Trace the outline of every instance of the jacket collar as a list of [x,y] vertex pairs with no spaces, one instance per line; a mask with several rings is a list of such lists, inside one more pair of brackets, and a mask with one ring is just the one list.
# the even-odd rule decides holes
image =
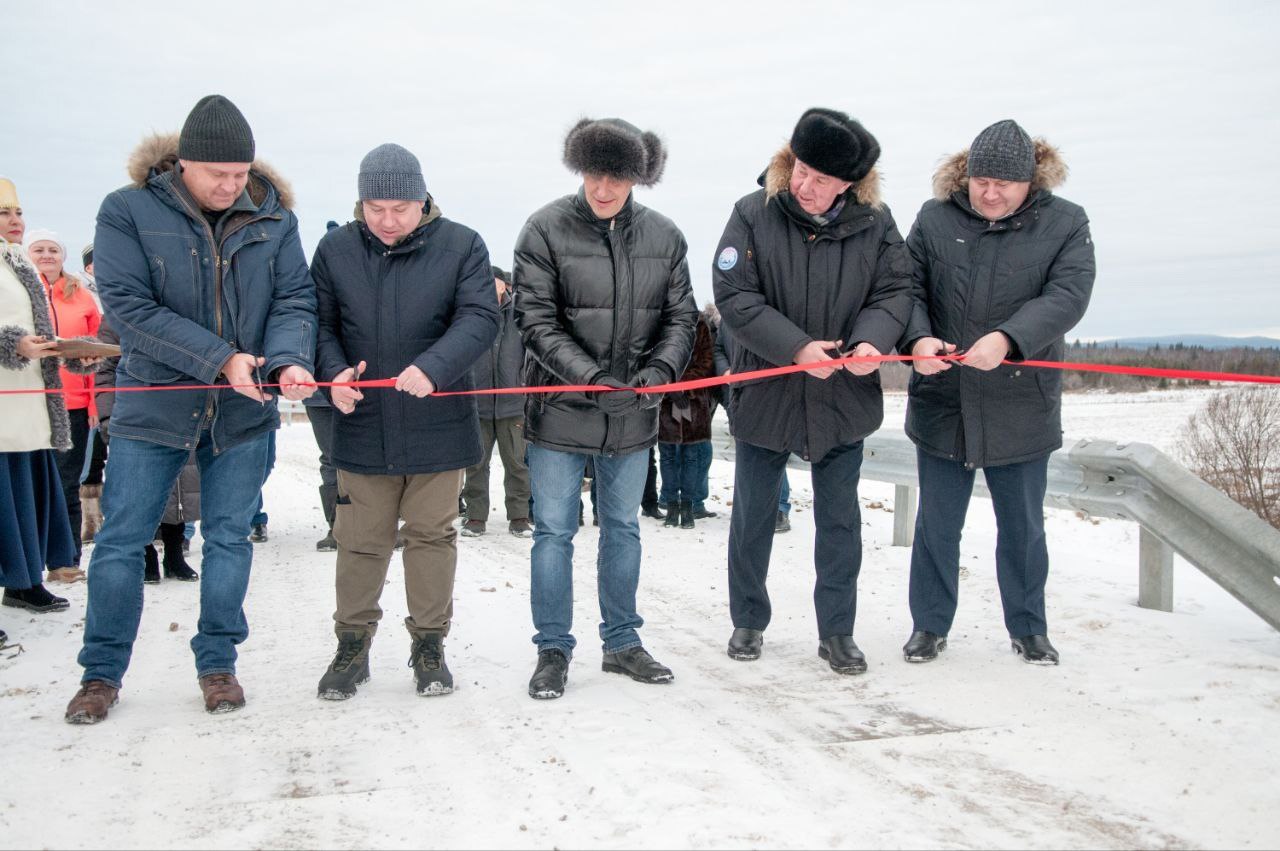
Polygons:
[[601,219],[596,216],[585,196],[585,185],[580,186],[572,201],[573,208],[580,216],[598,230],[605,232],[620,227],[626,228],[643,208],[635,200],[633,189],[620,211],[611,219]]
[[356,201],[353,215],[369,247],[380,252],[392,254],[410,253],[419,249],[425,244],[425,238],[428,227],[436,220],[442,217],[442,211],[432,196],[428,195],[422,217],[418,225],[414,230],[391,246],[386,246],[368,227],[364,220],[363,207],[360,201]]

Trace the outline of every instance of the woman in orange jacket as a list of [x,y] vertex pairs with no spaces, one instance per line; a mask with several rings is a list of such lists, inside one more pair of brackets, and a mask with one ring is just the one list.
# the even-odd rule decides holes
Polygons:
[[[64,270],[66,247],[53,231],[34,229],[27,234],[26,244],[29,257],[39,273],[48,302],[55,335],[61,338],[96,337],[101,321],[101,312],[93,296],[80,279]],[[79,487],[91,430],[99,424],[94,397],[94,376],[72,372],[63,367],[60,371],[64,399],[70,420],[73,446],[69,452],[57,453],[57,462],[75,545],[75,561],[69,565],[49,565],[49,580],[69,583],[85,578],[79,566],[81,555],[81,508]]]

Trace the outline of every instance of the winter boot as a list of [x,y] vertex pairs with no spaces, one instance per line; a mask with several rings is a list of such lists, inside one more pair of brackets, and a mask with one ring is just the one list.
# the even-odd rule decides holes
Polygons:
[[445,660],[443,649],[443,631],[437,630],[431,631],[411,629],[412,642],[409,666],[414,669],[418,696],[433,696],[449,694],[454,690],[454,682]]
[[537,699],[554,699],[563,696],[567,682],[568,658],[560,649],[539,650],[537,664],[528,689],[530,697]]
[[316,543],[316,551],[321,552],[336,552],[337,544],[333,536],[333,527],[336,517],[337,486],[321,485],[319,491],[322,508],[328,528],[325,537]]
[[735,628],[732,633],[728,645],[727,652],[730,658],[740,661],[754,661],[761,657],[763,642],[763,631],[747,628]]
[[3,606],[26,609],[32,612],[42,614],[66,610],[69,606],[69,602],[64,598],[52,594],[41,584],[36,584],[30,588],[21,590],[11,589],[5,589],[3,596]]
[[337,631],[338,643],[337,653],[318,685],[318,698],[326,700],[345,700],[355,695],[359,686],[368,682],[370,678],[369,653],[373,633],[368,630],[357,630],[341,629]]
[[159,558],[157,551],[152,543],[148,543],[144,548],[144,584],[159,584],[161,580]]
[[223,714],[240,710],[246,705],[244,692],[235,675],[228,673],[206,675],[198,679],[207,712],[211,714]]
[[82,543],[86,545],[92,543],[97,532],[101,527],[103,519],[100,504],[102,489],[102,484],[82,484],[80,488],[80,494],[82,513],[82,528],[81,533]]
[[332,529],[329,529],[326,534],[325,537],[316,542],[316,550],[319,552],[336,552],[338,547],[336,540],[333,535]]
[[110,708],[114,707],[118,702],[118,689],[101,680],[91,680],[83,684],[69,704],[64,714],[65,722],[73,724],[94,724],[106,719]]
[[691,529],[695,528],[695,521],[693,511],[692,502],[686,500],[679,502],[679,525],[681,529]]
[[679,502],[670,502],[667,507],[667,511],[662,525],[665,527],[674,528],[678,527],[680,524]]
[[650,503],[642,503],[641,510],[641,515],[657,520],[665,520],[666,514],[656,502]]
[[192,569],[183,557],[182,547],[184,527],[183,523],[162,523],[160,528],[162,541],[164,546],[163,571],[164,578],[171,578],[187,582],[193,582],[199,579],[198,573]]

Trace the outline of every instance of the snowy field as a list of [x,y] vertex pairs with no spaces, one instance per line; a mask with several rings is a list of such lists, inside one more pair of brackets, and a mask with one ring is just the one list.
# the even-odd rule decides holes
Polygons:
[[[302,421],[280,433],[280,462],[266,489],[273,538],[259,547],[247,610],[253,630],[238,667],[250,703],[242,713],[216,717],[203,713],[189,650],[197,588],[171,581],[147,590],[143,627],[119,707],[98,727],[69,727],[60,719],[76,685],[85,588],[72,587],[70,611],[36,618],[0,609],[0,623],[26,652],[0,654],[0,709],[5,735],[0,847],[607,847],[1273,848],[1280,845],[1280,740],[1280,636],[1192,568],[1179,564],[1173,615],[1136,608],[1137,527],[1050,512],[1049,624],[1064,664],[1050,669],[1025,666],[1011,652],[1002,629],[992,565],[994,530],[988,503],[975,499],[965,545],[961,608],[948,650],[933,665],[906,665],[899,650],[911,627],[906,605],[907,549],[890,547],[893,487],[868,482],[861,493],[866,541],[857,636],[871,663],[865,677],[838,677],[818,658],[811,600],[812,518],[807,484],[795,473],[794,531],[776,539],[771,586],[776,612],[761,661],[745,665],[727,658],[726,544],[732,467],[716,461],[711,504],[722,514],[687,532],[642,519],[645,554],[640,597],[646,645],[677,672],[672,686],[648,686],[599,671],[591,534],[579,538],[576,628],[580,643],[563,700],[535,703],[524,694],[534,660],[528,604],[528,541],[508,536],[498,514],[485,538],[460,540],[456,619],[446,652],[461,689],[451,697],[423,700],[413,690],[398,556],[384,596],[385,624],[373,650],[374,679],[349,703],[319,702],[314,687],[332,653],[333,558],[312,549],[322,532],[311,434]],[[1142,439],[1168,448],[1203,391],[1123,396],[1070,396],[1068,435]],[[896,399],[885,427],[900,428],[901,399]]]

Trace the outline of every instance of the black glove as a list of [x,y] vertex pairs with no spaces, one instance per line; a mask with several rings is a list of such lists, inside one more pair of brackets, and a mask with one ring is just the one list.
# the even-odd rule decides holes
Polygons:
[[623,416],[639,409],[642,396],[634,392],[633,387],[610,376],[605,375],[592,382],[597,386],[615,388],[617,392],[598,392],[594,394],[598,407],[606,414],[612,416]]
[[[637,387],[649,387],[669,383],[664,371],[656,367],[650,366],[640,370],[632,386]],[[640,408],[646,410],[659,407],[665,394],[659,393],[637,393]]]

